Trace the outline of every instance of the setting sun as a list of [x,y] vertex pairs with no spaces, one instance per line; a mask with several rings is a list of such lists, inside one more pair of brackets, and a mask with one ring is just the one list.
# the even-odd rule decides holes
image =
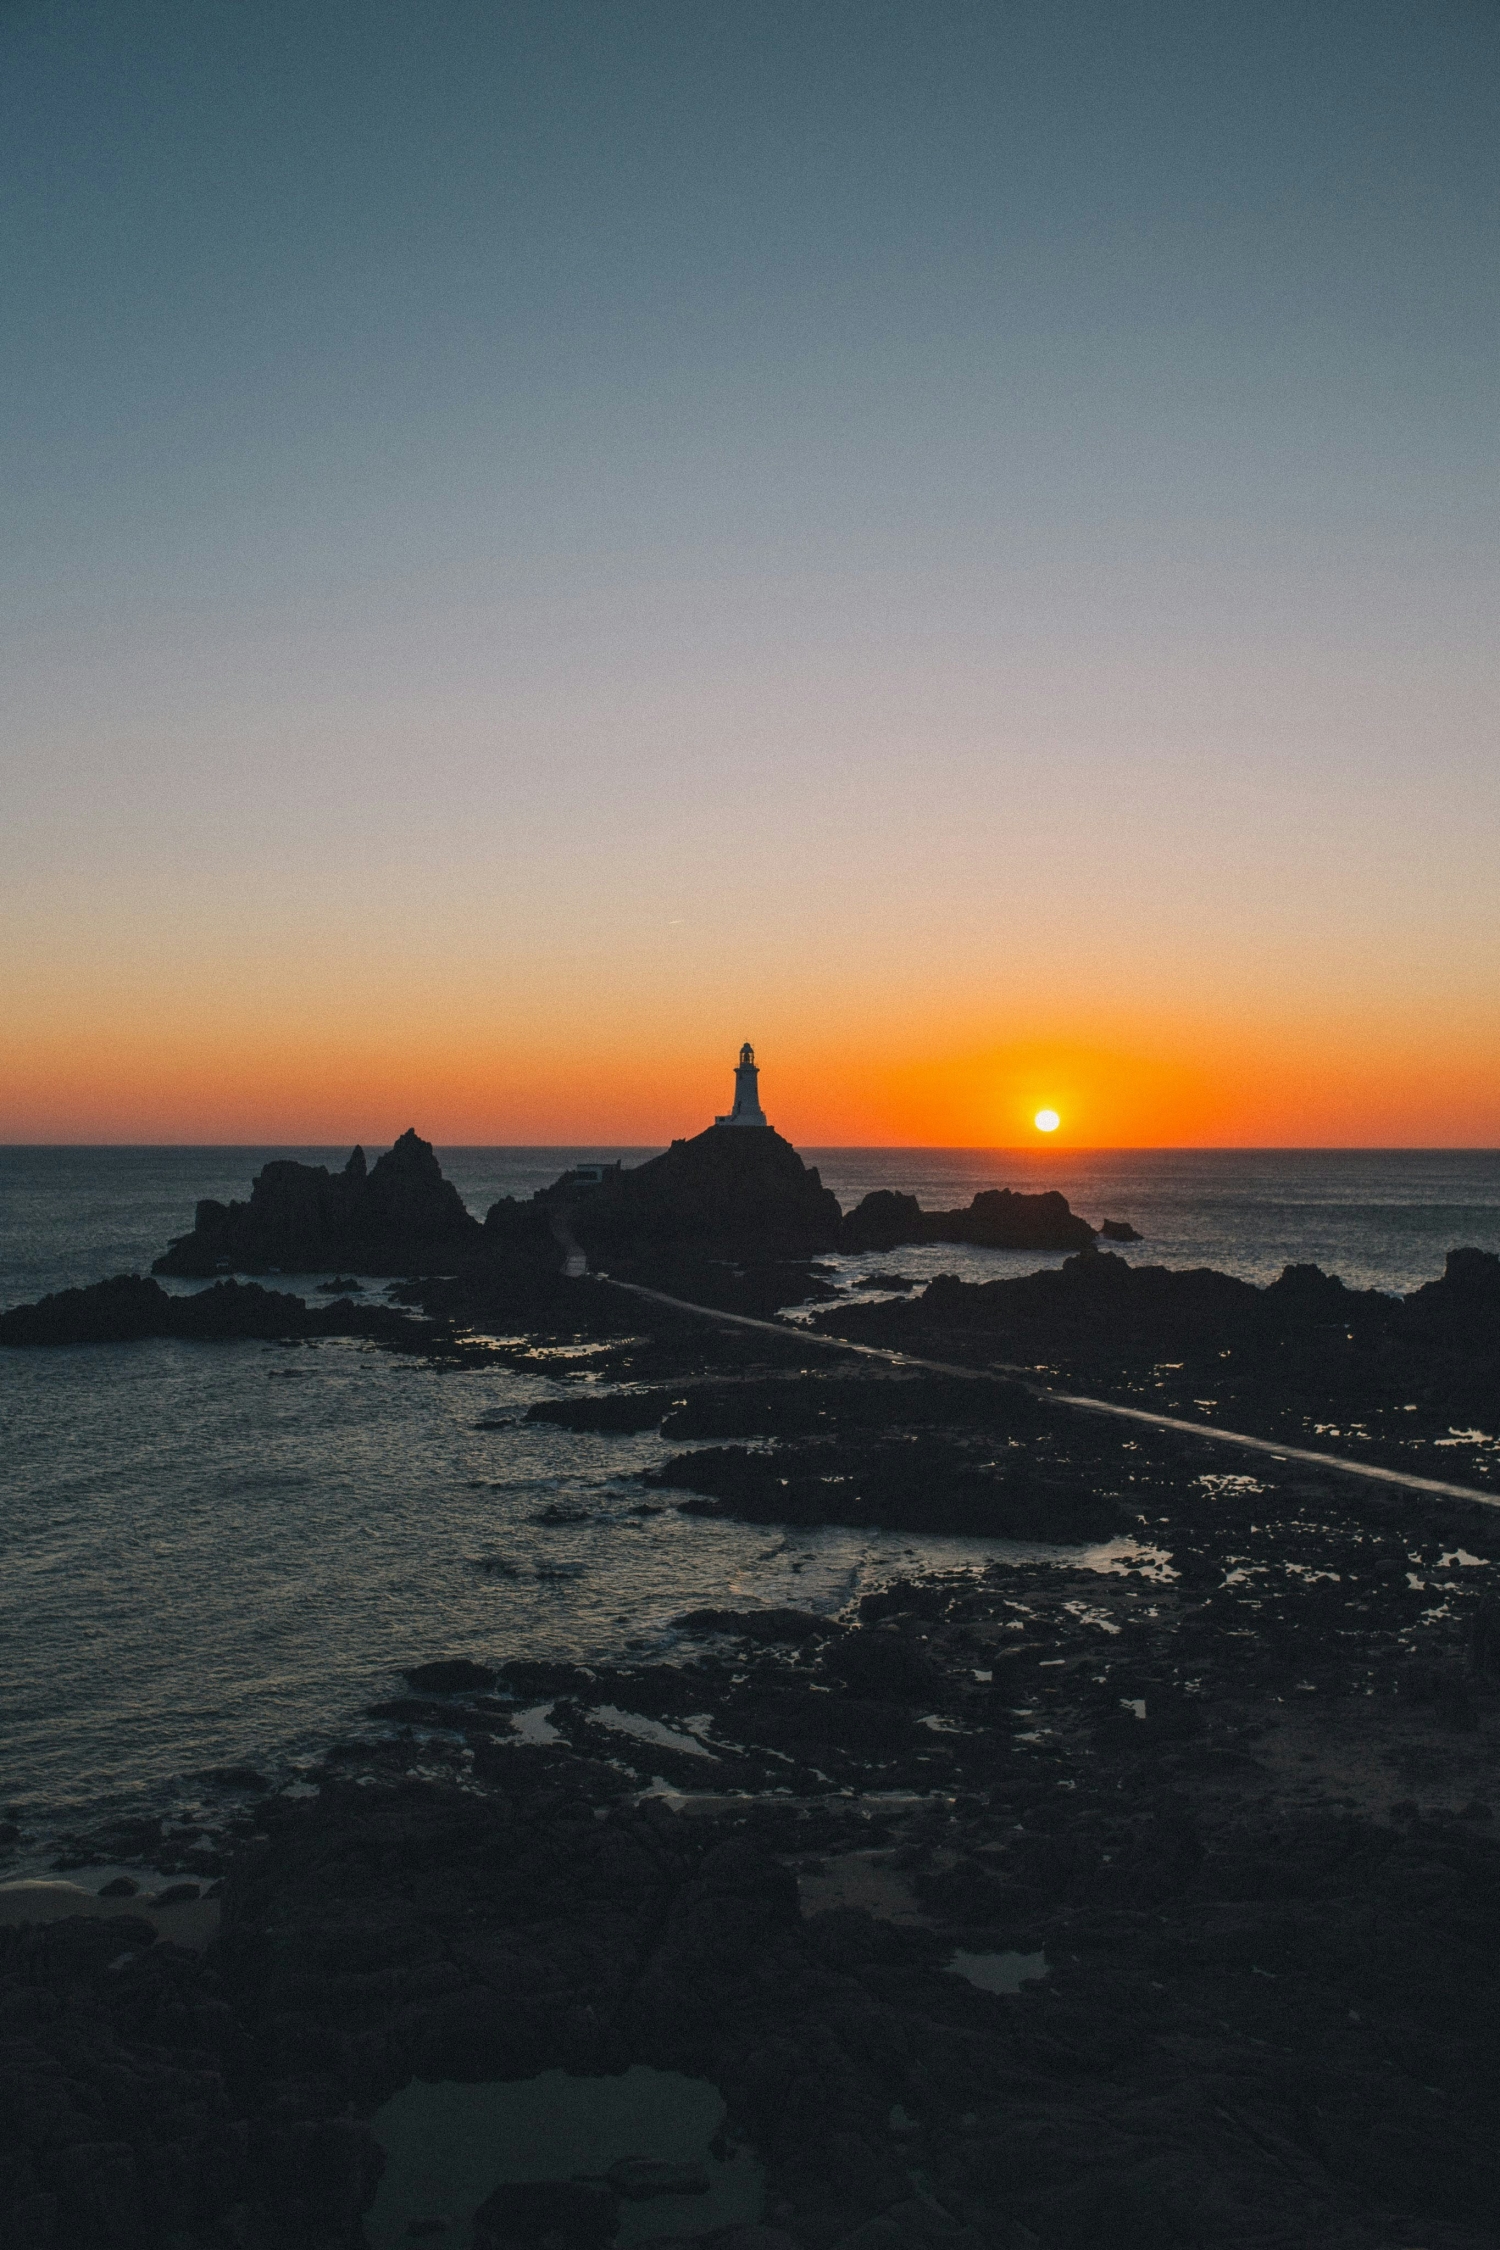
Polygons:
[[1044,1134],[1056,1131],[1060,1123],[1059,1113],[1051,1109],[1042,1109],[1036,1113],[1034,1120],[1035,1127]]

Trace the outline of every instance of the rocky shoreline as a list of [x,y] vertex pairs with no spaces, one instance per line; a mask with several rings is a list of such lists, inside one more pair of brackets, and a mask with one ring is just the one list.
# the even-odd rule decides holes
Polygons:
[[[1020,1536],[1059,1535],[1071,1494],[1109,1513],[1063,1535],[1107,1545],[894,1585],[839,1619],[797,1612],[689,1614],[666,1661],[576,1667],[412,1652],[408,1680],[326,1755],[310,1796],[243,1791],[221,1835],[175,1839],[183,1865],[223,1884],[218,1941],[193,1954],[133,1912],[0,1931],[4,2240],[21,2245],[354,2250],[381,2176],[373,2116],[402,2085],[618,2074],[638,2064],[711,2082],[766,2173],[764,2225],[722,2237],[726,2250],[1091,2249],[1094,2243],[1492,2247],[1497,2189],[1494,1757],[1500,1742],[1500,1639],[1489,1589],[1500,1533],[1487,1511],[1368,1491],[1285,1464],[1247,1478],[1170,1433],[1126,1437],[1004,1386],[855,1372],[790,1329],[783,1342],[663,1313],[620,1328],[603,1375],[549,1412],[601,1431],[653,1419],[688,1448],[657,1496],[715,1480],[714,1454],[782,1465],[788,1510],[889,1475],[892,1449],[918,1463],[902,1506],[947,1492],[1035,1512]],[[583,2250],[603,2205],[559,2191],[432,2218],[432,2238]],[[71,1867],[120,1858],[127,1838],[75,1838]],[[610,1292],[592,1283],[585,1299],[604,1328]]]
[[[1004,1544],[985,1568],[899,1580],[844,1612],[695,1610],[650,1659],[579,1665],[428,1647],[290,1792],[241,1767],[211,1775],[224,1817],[178,1830],[128,1823],[63,1840],[58,1873],[143,1865],[183,1880],[144,1900],[105,1885],[84,1914],[0,1924],[0,2239],[17,2250],[360,2250],[380,2222],[384,2107],[405,2088],[614,2082],[641,2068],[718,2090],[728,2136],[765,2181],[761,2220],[694,2229],[696,2179],[646,2145],[590,2175],[494,2182],[459,2207],[437,2178],[404,2232],[471,2250],[603,2250],[629,2212],[631,2240],[683,2231],[718,2250],[1304,2250],[1496,2250],[1500,2187],[1497,1756],[1500,1746],[1500,1516],[1269,1456],[1234,1457],[1189,1434],[1081,1414],[1051,1392],[1073,1388],[1488,1481],[1500,1339],[1500,1260],[1457,1251],[1442,1280],[1397,1301],[1294,1268],[1269,1290],[1080,1251],[1062,1270],[994,1284],[841,1292],[804,1248],[730,1259],[666,1237],[621,1261],[654,1287],[759,1319],[795,1304],[819,1327],[741,1328],[563,1272],[553,1239],[403,1282],[392,1305],[320,1303],[232,1280],[185,1298],[133,1277],[6,1314],[0,1341],[74,1344],[98,1335],[356,1334],[409,1355],[434,1379],[587,1341],[589,1375],[530,1416],[601,1439],[655,1428],[677,1448],[643,1483],[641,1509],[977,1534]],[[172,1907],[196,1887],[219,1930],[201,1952],[173,1936]],[[1025,1382],[925,1372],[919,1358],[1025,1369]],[[904,1366],[839,1354],[837,1337],[903,1353]],[[1466,1451],[1440,1453],[1460,1412]]]

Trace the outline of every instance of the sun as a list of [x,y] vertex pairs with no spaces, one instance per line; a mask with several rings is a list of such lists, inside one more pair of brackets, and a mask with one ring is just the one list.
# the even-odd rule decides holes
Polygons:
[[1061,1121],[1058,1112],[1049,1108],[1045,1108],[1035,1113],[1034,1124],[1037,1130],[1043,1133],[1051,1133],[1057,1130]]

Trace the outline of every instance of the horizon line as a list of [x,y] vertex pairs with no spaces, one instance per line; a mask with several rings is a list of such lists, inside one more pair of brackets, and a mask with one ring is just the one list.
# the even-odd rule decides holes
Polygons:
[[[1461,1143],[1095,1143],[1061,1144],[1051,1140],[1025,1143],[808,1142],[800,1145],[810,1153],[860,1153],[1042,1155],[1051,1157],[1115,1154],[1411,1155],[1464,1154],[1500,1156],[1500,1145]],[[65,1150],[177,1152],[206,1150],[249,1151],[296,1149],[326,1152],[376,1145],[382,1136],[333,1140],[133,1141],[54,1140],[50,1141],[0,1141],[0,1154]],[[452,1140],[428,1142],[434,1149],[508,1151],[610,1149],[625,1153],[643,1153],[673,1145],[667,1140],[628,1142],[599,1139],[489,1142]]]

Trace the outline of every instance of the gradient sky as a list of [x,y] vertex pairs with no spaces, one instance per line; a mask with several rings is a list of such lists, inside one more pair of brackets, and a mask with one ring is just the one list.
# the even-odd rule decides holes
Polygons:
[[0,0],[0,301],[4,451],[0,549],[0,1139],[378,1141],[411,1122],[440,1142],[659,1141],[727,1107],[733,1050],[754,1038],[772,1121],[804,1142],[1016,1143],[1047,1101],[1073,1143],[1500,1144],[1496,527],[1500,312],[1500,10],[1471,0],[1086,0],[505,5],[502,0]]

